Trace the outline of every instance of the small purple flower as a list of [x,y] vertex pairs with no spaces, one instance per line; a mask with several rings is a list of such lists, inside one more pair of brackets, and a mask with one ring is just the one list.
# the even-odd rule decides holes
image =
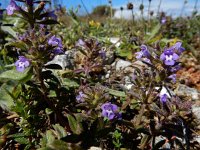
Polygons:
[[115,119],[113,118],[118,118],[120,116],[118,112],[118,106],[114,104],[112,104],[109,102],[110,103],[105,103],[101,106],[102,112],[102,116],[108,118],[110,120]]
[[142,60],[147,63],[150,64],[151,64],[151,63],[150,59],[146,58],[143,58]]
[[136,54],[136,58],[139,59],[141,59],[143,57],[147,57],[147,59],[150,55],[149,51],[146,45],[141,45],[140,49],[141,47],[141,51],[139,52],[134,53]]
[[9,5],[7,6],[6,11],[7,9],[7,14],[10,15],[12,15],[13,14],[15,10],[19,10],[19,8],[14,0],[11,0]]
[[185,52],[185,48],[183,47],[182,46],[182,42],[178,42],[173,46],[171,47],[176,50],[177,54],[179,55],[183,53],[184,50]]
[[169,68],[170,70],[169,71],[173,73],[174,73],[181,69],[181,66],[178,64],[174,66]]
[[87,44],[81,39],[80,39],[76,42],[76,46],[81,47],[83,47]]
[[104,59],[106,58],[106,51],[103,49],[102,48],[99,52],[99,54],[103,60]]
[[52,46],[55,46],[62,47],[62,42],[60,38],[58,38],[54,35],[48,40],[48,44]]
[[164,60],[165,65],[169,66],[173,66],[175,63],[177,59],[178,61],[179,57],[173,50],[173,48],[172,50],[171,48],[166,50],[161,54],[160,58],[163,62]]
[[166,17],[162,17],[161,22],[161,24],[165,24],[166,22]]
[[64,52],[62,47],[58,47],[54,49],[53,52],[55,55],[61,54],[65,53]]
[[168,78],[172,80],[173,83],[177,82],[176,81],[176,74],[173,74],[168,77]]
[[50,13],[49,11],[47,17],[51,17],[52,19],[57,20],[57,14],[56,16],[55,11],[51,11]]
[[166,103],[166,102],[168,98],[167,94],[162,94],[164,95],[160,95],[160,100],[162,103]]
[[79,95],[76,96],[76,99],[78,103],[84,102],[85,100],[83,99],[87,96],[81,91],[80,90]]
[[29,60],[23,56],[19,56],[19,59],[15,62],[16,70],[20,72],[23,72],[30,64]]

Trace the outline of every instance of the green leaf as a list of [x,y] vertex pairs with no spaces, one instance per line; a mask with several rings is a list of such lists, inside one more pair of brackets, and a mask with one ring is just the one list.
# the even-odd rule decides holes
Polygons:
[[11,46],[9,47],[15,47],[26,50],[27,48],[26,44],[24,42],[20,42],[18,41],[16,42],[10,42],[5,44],[5,47]]
[[54,136],[52,131],[50,130],[49,129],[46,133],[46,142],[47,144],[51,143],[55,140],[55,136]]
[[67,132],[66,131],[63,127],[58,124],[54,124],[56,125],[53,125],[53,127],[56,132],[58,139],[60,139],[66,136],[67,136]]
[[14,105],[13,97],[12,99],[11,95],[7,92],[9,91],[10,92],[12,92],[13,88],[14,88],[13,84],[9,84],[5,83],[1,85],[0,90],[0,107],[5,110],[9,110],[12,108],[10,107]]
[[69,146],[66,142],[59,140],[54,140],[53,142],[47,145],[48,147],[54,150],[69,150]]
[[8,33],[15,38],[17,38],[16,32],[10,27],[8,26],[1,26],[1,28],[3,31]]
[[116,52],[117,54],[118,55],[122,57],[129,58],[127,59],[132,59],[133,55],[132,51],[131,50],[123,49],[118,48]]
[[17,80],[15,81],[25,82],[29,80],[32,76],[32,72],[31,69],[32,71],[31,67],[27,68],[26,68],[24,72],[18,72],[14,67],[14,69],[3,72],[0,74],[0,79]]
[[28,144],[29,142],[28,138],[20,137],[18,138],[14,138],[15,141],[21,144]]
[[112,89],[108,89],[109,94],[119,97],[126,97],[126,96],[125,92],[121,91],[114,90]]
[[67,87],[76,87],[74,88],[79,87],[79,84],[76,82],[70,79],[66,78],[64,79],[63,80],[63,85]]
[[70,128],[75,134],[77,131],[77,126],[78,128],[77,122],[75,118],[69,114],[67,114],[67,116],[69,123]]
[[154,27],[152,31],[151,30],[150,34],[145,37],[145,41],[148,42],[149,41],[157,35],[161,27],[161,26],[159,23],[158,25]]

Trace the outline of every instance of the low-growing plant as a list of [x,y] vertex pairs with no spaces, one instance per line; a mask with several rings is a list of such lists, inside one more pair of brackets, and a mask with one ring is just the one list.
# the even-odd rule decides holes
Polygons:
[[[173,93],[173,89],[176,85],[176,73],[181,67],[180,57],[185,50],[181,41],[177,40],[174,44],[171,40],[154,38],[160,29],[160,24],[149,34],[143,37],[138,34],[138,38],[128,36],[121,39],[121,44],[118,48],[108,40],[84,35],[78,39],[75,32],[73,33],[74,39],[65,39],[71,37],[62,33],[56,34],[51,29],[58,24],[57,17],[54,11],[46,11],[45,6],[48,1],[24,0],[11,0],[7,8],[7,14],[11,15],[14,13],[23,18],[28,25],[26,31],[17,35],[17,38],[5,44],[2,50],[2,61],[4,66],[0,74],[0,104],[1,108],[0,139],[0,147],[3,149],[27,149],[50,150],[88,149],[92,146],[100,147],[103,149],[150,149],[154,150],[159,149],[200,149],[199,144],[196,142],[195,135],[198,123],[191,110],[191,101],[188,99],[181,98]],[[62,70],[55,64],[51,65],[47,64],[59,55],[64,56],[68,55],[68,52],[73,54],[73,61],[67,60],[71,62],[71,66]],[[77,29],[71,31],[85,31],[85,33],[96,32],[98,24],[90,23],[83,29],[77,20],[75,20]],[[118,58],[129,59],[129,66],[125,67],[117,68],[116,62]],[[72,44],[70,49],[65,49],[70,47],[68,44]],[[66,42],[67,43],[63,43],[63,36]],[[22,6],[15,2],[20,2]]]

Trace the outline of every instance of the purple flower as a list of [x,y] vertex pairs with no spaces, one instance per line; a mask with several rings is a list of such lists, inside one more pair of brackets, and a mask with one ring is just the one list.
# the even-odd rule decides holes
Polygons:
[[51,11],[50,13],[49,11],[47,17],[51,17],[52,19],[57,20],[57,14],[56,16],[55,11]]
[[168,78],[172,80],[173,83],[177,82],[176,81],[176,74],[173,74],[168,77]]
[[173,50],[173,48],[172,50],[171,48],[166,50],[161,54],[160,58],[163,62],[164,60],[165,65],[169,66],[173,66],[175,63],[177,59],[178,61],[179,57]]
[[173,73],[174,73],[181,69],[181,66],[178,64],[174,66],[169,68],[170,70],[169,71]]
[[162,87],[162,88],[159,94],[160,100],[162,103],[165,103],[169,97],[170,99],[171,97],[169,93],[165,87]]
[[62,47],[58,47],[54,49],[53,52],[55,55],[61,54],[65,53],[64,52]]
[[80,39],[76,42],[76,46],[81,47],[83,47],[87,44],[81,39]]
[[165,24],[166,22],[166,17],[162,17],[161,22],[161,24]]
[[58,38],[54,35],[48,40],[48,44],[52,46],[55,46],[62,47],[62,42],[60,38]]
[[137,59],[141,59],[143,57],[147,57],[147,59],[150,55],[149,51],[146,45],[141,45],[140,49],[141,47],[141,51],[140,52],[136,52],[136,57]]
[[10,15],[12,15],[13,14],[15,10],[19,10],[19,8],[14,0],[11,0],[9,5],[7,6],[6,11],[7,9],[7,14]]
[[168,98],[167,94],[162,94],[164,95],[160,95],[160,100],[162,103],[166,103],[166,102]]
[[81,91],[80,90],[79,95],[76,96],[76,99],[78,103],[84,102],[85,100],[83,99],[87,96]]
[[106,58],[106,51],[103,49],[102,48],[99,52],[99,54],[103,60],[104,59]]
[[182,42],[178,42],[173,46],[171,47],[174,49],[175,49],[178,55],[182,54],[183,51],[185,51],[185,49],[186,48],[182,47]]
[[23,72],[25,69],[26,68],[30,65],[30,63],[28,59],[23,56],[19,56],[19,60],[18,60],[15,62],[16,70],[20,72]]
[[120,116],[118,112],[118,106],[114,104],[112,104],[109,102],[110,103],[105,103],[101,106],[102,112],[102,116],[108,118],[110,120],[115,119],[113,118],[118,118]]

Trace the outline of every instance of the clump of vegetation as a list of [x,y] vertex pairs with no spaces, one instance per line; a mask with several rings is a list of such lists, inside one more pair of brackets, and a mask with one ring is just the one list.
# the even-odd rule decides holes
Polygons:
[[[27,149],[50,150],[89,149],[92,145],[105,149],[170,149],[200,149],[199,144],[196,139],[199,123],[192,111],[192,101],[187,97],[178,97],[173,91],[179,83],[175,73],[182,68],[181,57],[189,51],[188,47],[195,47],[196,41],[191,40],[189,33],[197,28],[188,28],[188,24],[192,24],[194,20],[190,20],[185,25],[183,17],[173,21],[170,17],[146,21],[144,19],[123,22],[119,20],[112,20],[109,15],[111,12],[106,12],[108,17],[105,23],[93,20],[84,21],[71,10],[67,11],[62,8],[52,11],[45,9],[47,1],[23,0],[18,1],[20,5],[15,0],[11,0],[7,8],[7,15],[11,15],[15,18],[20,18],[11,32],[2,31],[2,37],[0,59],[1,66],[0,71],[0,110],[1,114],[0,133],[0,148],[5,149]],[[105,7],[97,7],[92,14],[105,15]],[[187,29],[187,33],[177,30],[177,25],[181,24],[181,28]],[[3,16],[3,22],[11,16]],[[118,36],[113,43],[112,37]],[[70,24],[65,18],[70,18]],[[199,57],[195,52],[194,56]],[[129,4],[132,9],[133,5]]]

